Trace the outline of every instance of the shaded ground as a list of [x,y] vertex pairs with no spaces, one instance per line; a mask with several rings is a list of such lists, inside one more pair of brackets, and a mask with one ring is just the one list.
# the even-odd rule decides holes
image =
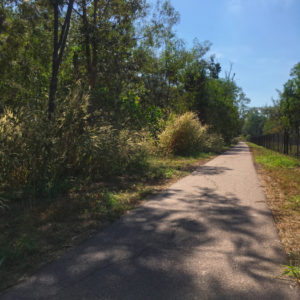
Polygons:
[[0,212],[0,293],[9,287],[15,285],[23,279],[32,275],[44,265],[57,259],[69,250],[93,236],[103,228],[108,226],[129,210],[137,207],[146,196],[160,192],[181,178],[186,176],[212,158],[213,154],[199,153],[196,157],[162,156],[150,156],[144,169],[129,172],[124,176],[120,176],[94,181],[83,181],[78,178],[69,182],[65,192],[61,191],[49,201],[42,196],[36,199],[28,198],[17,198],[9,204],[9,209]]
[[143,205],[132,211],[108,228],[69,253],[59,260],[45,267],[27,281],[7,291],[0,299],[211,299],[300,299],[300,293],[292,280],[279,277],[282,272],[281,264],[285,263],[285,256],[276,231],[271,213],[267,207],[263,193],[255,172],[248,147],[243,142],[233,149],[211,161],[194,172],[171,186],[165,192],[148,199]]

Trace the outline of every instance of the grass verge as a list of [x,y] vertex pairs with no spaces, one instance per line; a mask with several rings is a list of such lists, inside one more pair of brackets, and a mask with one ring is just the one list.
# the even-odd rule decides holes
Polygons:
[[300,284],[300,160],[298,159],[281,154],[251,143],[248,143],[253,154],[254,160],[259,174],[262,181],[269,206],[273,213],[280,237],[288,256],[289,264],[285,270],[285,274],[295,278]]
[[133,208],[148,195],[162,190],[180,178],[188,174],[200,165],[211,159],[215,155],[202,153],[194,157],[150,157],[149,165],[143,175],[130,175],[116,178],[112,181],[94,183],[75,181],[67,193],[53,200],[40,201],[30,208],[25,208],[18,204],[11,205],[9,210],[2,212],[0,220],[0,291],[5,289],[25,278],[46,263],[58,257],[68,249],[78,244],[92,235],[97,231],[118,218],[127,211]]

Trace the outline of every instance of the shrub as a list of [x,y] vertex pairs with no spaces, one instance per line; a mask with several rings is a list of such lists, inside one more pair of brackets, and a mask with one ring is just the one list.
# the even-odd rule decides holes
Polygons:
[[241,141],[245,139],[241,136],[239,136],[232,138],[231,143],[231,144],[235,145],[239,143]]
[[1,165],[0,176],[0,182],[9,187],[17,191],[21,186],[25,186],[37,189],[38,181],[45,177],[48,170],[46,160],[49,142],[48,133],[48,128],[45,122],[45,116],[37,111],[35,111],[24,108],[14,112],[10,110],[6,109],[0,120],[0,161]]
[[[91,125],[88,121],[87,108],[87,99],[79,92],[75,92],[57,105],[57,111],[50,122],[43,110],[34,110],[27,107],[13,111],[6,109],[0,118],[0,180],[1,184],[0,189],[8,193],[12,191],[20,191],[22,196],[35,197],[51,196],[62,189],[66,188],[65,179],[77,176],[85,178],[106,178],[130,172],[142,171],[147,164],[147,152],[143,142],[143,134],[130,130],[119,130],[99,118]],[[4,207],[4,201],[0,200],[0,207]]]
[[129,130],[119,130],[115,129],[111,126],[103,126],[101,127],[90,128],[88,132],[89,136],[85,141],[82,151],[82,167],[85,171],[92,178],[110,177],[123,174],[126,172],[140,172],[147,166],[147,151],[143,141],[143,135],[135,131]]
[[205,150],[209,152],[221,153],[225,145],[223,137],[219,134],[215,133],[208,133],[206,134],[205,143]]
[[191,112],[188,112],[180,116],[171,116],[167,124],[165,129],[159,136],[159,147],[163,152],[167,154],[184,155],[191,155],[201,151],[204,151],[206,147],[205,145],[205,141],[207,133],[207,126],[202,126],[196,114]]

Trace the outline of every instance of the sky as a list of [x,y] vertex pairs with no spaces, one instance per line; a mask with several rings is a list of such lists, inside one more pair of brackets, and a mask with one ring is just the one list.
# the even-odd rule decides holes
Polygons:
[[215,55],[217,61],[221,63],[223,75],[226,70],[228,72],[232,62],[236,82],[251,100],[250,106],[257,106],[272,105],[272,98],[278,99],[277,89],[282,90],[283,85],[289,78],[290,71],[294,65],[300,61],[300,0],[170,0],[171,4],[180,13],[180,22],[175,28],[177,35],[185,41],[188,47],[192,46],[194,38],[198,38],[199,42],[207,40],[212,42],[211,53]]

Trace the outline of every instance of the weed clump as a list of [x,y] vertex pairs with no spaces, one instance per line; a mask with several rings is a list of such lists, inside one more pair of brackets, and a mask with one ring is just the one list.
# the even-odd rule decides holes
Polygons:
[[200,152],[206,152],[210,151],[215,152],[219,152],[224,146],[224,142],[222,138],[219,134],[215,133],[209,133],[209,128],[201,124],[196,114],[192,112],[187,112],[180,116],[172,115],[168,121],[165,129],[159,136],[159,147],[162,152],[166,154],[181,155],[186,156],[190,155],[194,155]]

